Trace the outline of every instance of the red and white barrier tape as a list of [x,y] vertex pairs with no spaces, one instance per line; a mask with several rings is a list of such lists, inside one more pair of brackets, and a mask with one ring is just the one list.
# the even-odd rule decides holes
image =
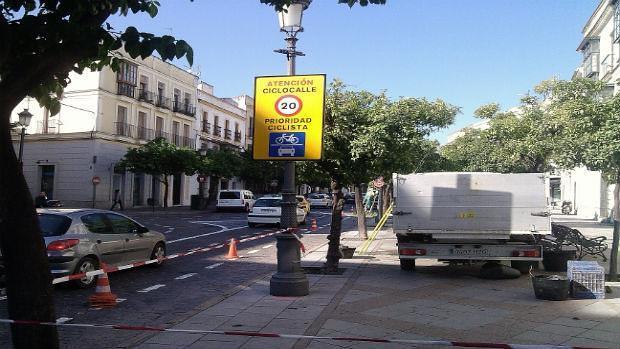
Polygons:
[[[84,273],[74,274],[53,279],[51,284],[57,284],[92,276],[102,275],[104,273],[104,268]],[[226,243],[222,243],[215,246],[203,248],[195,248],[185,252],[172,254],[164,257],[161,260],[169,260],[198,253],[202,253],[225,247]],[[107,266],[105,269],[105,273],[110,273],[142,266],[159,262],[161,259],[155,259],[149,260],[115,267]],[[267,233],[261,234],[239,240],[239,243],[251,241],[274,235],[278,232]]]
[[136,331],[159,332],[193,333],[202,334],[211,334],[235,336],[263,337],[276,338],[321,340],[348,341],[382,343],[396,343],[412,345],[439,346],[446,346],[466,348],[486,348],[509,349],[601,349],[603,348],[557,345],[540,345],[518,344],[455,341],[441,340],[388,339],[376,338],[352,337],[319,336],[288,334],[270,333],[243,331],[201,330],[197,329],[183,329],[128,325],[118,324],[92,324],[57,322],[46,322],[26,320],[22,320],[0,319],[0,323],[22,325],[54,326],[63,327],[90,328],[95,328]]

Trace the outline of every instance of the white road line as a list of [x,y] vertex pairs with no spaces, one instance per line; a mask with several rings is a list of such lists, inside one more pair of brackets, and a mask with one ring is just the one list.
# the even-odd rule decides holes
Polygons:
[[6,300],[7,298],[7,296],[2,296],[1,295],[0,300]]
[[57,319],[56,318],[56,323],[60,323],[60,324],[68,322],[73,320],[73,318],[69,317],[61,317]]
[[247,252],[247,254],[254,254],[260,251],[257,249],[256,250],[252,250]]
[[207,246],[212,247],[219,245],[219,243],[213,243]]
[[136,292],[145,293],[161,288],[167,286],[164,284],[157,284],[138,291]]
[[181,280],[189,278],[194,276],[198,274],[196,273],[189,273],[187,274],[186,274],[176,277],[175,280]]
[[170,244],[178,242],[183,241],[194,239],[207,236],[218,234],[225,232],[242,229],[247,228],[246,226],[237,227],[231,228],[227,228],[220,226],[222,228],[221,230],[209,233],[201,234],[173,240],[168,241],[167,244]]
[[268,244],[270,245],[266,245],[261,248],[266,249],[273,247],[273,244]]
[[222,263],[217,263],[210,265],[204,268],[207,269],[213,269],[222,265],[224,264]]
[[246,238],[250,236],[251,235],[243,235],[239,237],[243,238]]
[[116,301],[116,303],[121,303],[127,300],[128,299],[122,298],[117,298]]

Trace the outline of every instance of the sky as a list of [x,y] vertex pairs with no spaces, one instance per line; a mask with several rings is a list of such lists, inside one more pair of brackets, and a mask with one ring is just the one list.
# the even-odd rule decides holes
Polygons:
[[[352,8],[338,4],[336,0],[314,0],[304,13],[303,22],[304,32],[299,34],[298,49],[307,55],[297,59],[297,74],[327,73],[328,80],[341,79],[354,90],[385,91],[391,98],[412,97],[439,98],[462,109],[453,126],[431,135],[442,143],[450,133],[479,120],[472,116],[476,108],[487,103],[498,102],[505,110],[518,105],[519,99],[541,81],[554,77],[569,79],[582,59],[576,48],[582,39],[581,30],[600,0],[387,0],[387,4]],[[160,0],[162,5],[156,18],[140,15],[111,19],[116,30],[132,25],[140,30],[160,35],[171,35],[186,40],[194,49],[194,71],[199,72],[201,79],[214,86],[217,97],[227,97],[245,94],[252,95],[255,75],[286,75],[286,58],[272,50],[285,47],[284,34],[279,32],[277,17],[273,9],[255,0]],[[185,59],[174,63],[188,69]]]

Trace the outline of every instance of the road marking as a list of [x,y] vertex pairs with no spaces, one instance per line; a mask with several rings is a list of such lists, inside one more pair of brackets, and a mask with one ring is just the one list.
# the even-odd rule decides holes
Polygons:
[[196,235],[169,241],[166,243],[169,244],[175,243],[177,242],[189,240],[207,236],[218,234],[225,232],[242,229],[247,228],[246,226],[237,227],[231,228],[226,228],[222,226],[218,226],[222,228],[223,229],[214,232]]
[[1,295],[0,300],[6,300],[7,298],[7,296],[2,296]]
[[122,298],[117,298],[116,301],[116,303],[121,303],[127,300],[128,299]]
[[260,251],[257,249],[256,250],[252,250],[246,253],[249,254],[254,254]]
[[240,236],[242,238],[246,238],[250,236],[251,235],[246,235],[248,234]]
[[212,247],[219,245],[219,243],[213,243],[207,246]]
[[157,284],[138,291],[136,292],[145,293],[161,288],[167,286],[164,284]]
[[73,320],[73,318],[69,317],[61,317],[57,319],[56,318],[56,323],[65,323]]
[[187,274],[186,274],[176,277],[175,280],[181,280],[189,278],[194,276],[198,274],[196,273],[189,273]]
[[222,263],[217,263],[210,265],[204,268],[207,269],[213,269],[222,265],[224,264]]
[[268,244],[270,245],[266,245],[261,248],[266,249],[273,247],[273,244]]

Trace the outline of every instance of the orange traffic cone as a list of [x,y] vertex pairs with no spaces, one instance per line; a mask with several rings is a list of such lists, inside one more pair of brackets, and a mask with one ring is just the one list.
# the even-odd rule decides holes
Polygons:
[[90,297],[91,308],[110,308],[116,306],[117,302],[117,296],[111,292],[109,280],[107,273],[105,271],[106,266],[102,263],[103,274],[98,276],[95,294]]
[[236,247],[237,241],[237,240],[233,238],[232,237],[229,246],[229,251],[227,256],[225,257],[228,259],[235,259],[239,258],[237,251],[237,245]]
[[311,225],[311,229],[309,230],[313,231],[317,231],[318,230],[317,221],[316,223],[316,218],[313,218],[312,221]]

